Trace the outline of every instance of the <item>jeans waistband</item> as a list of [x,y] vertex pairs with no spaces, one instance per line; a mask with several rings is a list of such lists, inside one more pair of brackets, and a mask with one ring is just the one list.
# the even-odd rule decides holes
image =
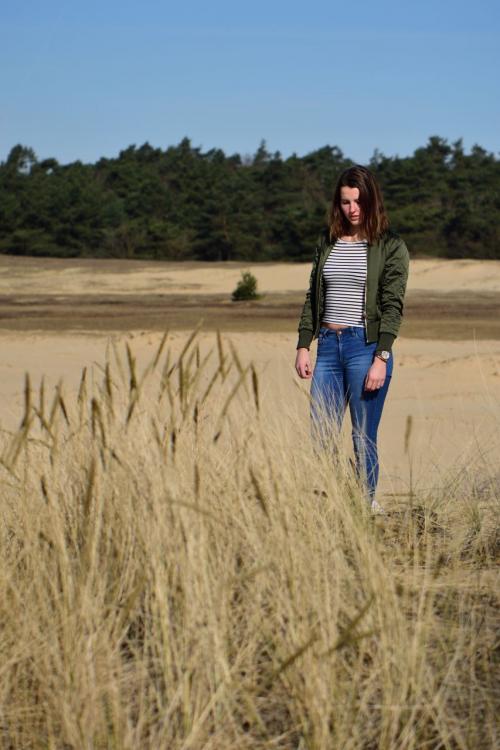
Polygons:
[[323,336],[331,334],[332,335],[336,335],[339,337],[348,335],[354,336],[358,336],[361,334],[363,338],[365,334],[365,328],[361,326],[350,326],[337,330],[329,328],[325,326],[320,326],[320,332]]

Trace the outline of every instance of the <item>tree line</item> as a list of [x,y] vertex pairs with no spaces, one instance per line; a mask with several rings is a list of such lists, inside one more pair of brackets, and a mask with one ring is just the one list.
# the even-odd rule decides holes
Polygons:
[[[319,232],[326,223],[327,212],[337,175],[353,163],[337,146],[326,146],[301,157],[269,153],[263,140],[254,156],[226,155],[220,148],[203,152],[185,138],[177,145],[163,150],[146,143],[139,147],[131,145],[114,158],[102,158],[92,165],[78,161],[63,165],[53,158],[38,160],[32,148],[16,144],[0,167],[0,253],[35,256],[82,257],[107,257],[180,260],[309,261]],[[369,164],[381,183],[392,229],[403,235],[412,254],[457,258],[500,258],[500,165],[495,155],[476,145],[466,154],[461,140],[451,143],[435,135],[408,157],[388,157],[376,150]]]

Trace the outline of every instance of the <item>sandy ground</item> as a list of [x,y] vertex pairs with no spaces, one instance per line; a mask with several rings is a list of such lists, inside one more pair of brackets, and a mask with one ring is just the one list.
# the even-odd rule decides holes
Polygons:
[[[295,330],[309,276],[309,264],[256,264],[248,266],[256,276],[261,297],[252,303],[232,303],[231,295],[245,266],[234,262],[225,264],[149,262],[86,259],[78,260],[20,258],[0,256],[0,331],[93,332],[192,330],[202,318],[205,330],[271,332],[291,332]],[[421,259],[412,261],[405,313],[401,335],[406,337],[457,340],[500,339],[500,261],[450,261]]]
[[[231,294],[240,278],[242,270],[250,270],[258,280],[259,290],[263,293],[304,292],[307,286],[311,264],[287,264],[197,263],[193,262],[173,263],[112,260],[74,259],[67,260],[19,258],[0,255],[0,295],[83,295],[99,295],[156,294],[183,295],[190,292],[198,294]],[[417,259],[412,261],[408,289],[446,292],[500,292],[500,261],[443,260],[437,259]]]
[[[492,467],[496,465],[499,446],[500,408],[500,341],[475,341],[465,353],[462,342],[415,340],[401,338],[395,348],[395,371],[380,431],[381,470],[381,494],[406,493],[411,486],[421,491],[432,488],[466,466],[474,466],[482,455]],[[33,385],[37,386],[43,373],[48,386],[53,386],[63,377],[65,394],[75,394],[83,366],[93,367],[95,377],[101,380],[102,372],[97,365],[103,361],[110,337],[94,335],[45,335],[12,333],[0,335],[2,356],[0,366],[1,424],[4,429],[16,429],[22,416],[24,373],[29,371]],[[307,401],[299,391],[308,394],[309,385],[296,377],[293,367],[295,340],[294,334],[275,334],[236,333],[227,335],[236,346],[242,361],[253,361],[259,374],[264,406],[270,414],[283,408],[288,418],[283,429],[293,429],[294,419],[307,421]],[[141,364],[150,359],[161,338],[157,332],[113,337],[120,348],[127,340]],[[186,340],[186,333],[172,333],[169,341],[173,351],[179,350]],[[215,335],[206,333],[200,335],[204,349],[215,348]],[[412,424],[409,445],[404,447],[409,417]]]
[[[404,332],[395,345],[395,371],[380,431],[381,496],[404,494],[411,485],[422,492],[444,482],[454,472],[477,463],[482,455],[492,467],[496,467],[500,432],[500,337],[479,339],[465,334],[462,341],[427,339],[423,330],[418,338],[405,336]],[[307,283],[309,265],[281,265],[125,263],[121,261],[71,261],[0,258],[0,302],[5,310],[13,309],[16,301],[33,299],[35,313],[40,298],[46,307],[60,295],[74,297],[75,314],[81,294],[99,299],[104,295],[134,294],[134,300],[159,292],[167,298],[192,292],[201,295],[230,294],[244,267],[256,274],[262,291],[292,292],[298,301]],[[93,328],[87,319],[84,330],[37,330],[36,318],[30,318],[28,330],[15,330],[16,312],[4,318],[0,330],[0,426],[6,430],[17,429],[22,413],[24,372],[29,372],[35,386],[44,375],[49,386],[63,379],[67,393],[76,390],[83,366],[94,367],[96,376],[111,338],[120,346],[128,340],[141,362],[150,357],[161,337],[159,329],[114,333]],[[299,391],[308,392],[308,384],[297,379],[293,368],[296,322],[280,331],[272,328],[272,320],[261,332],[230,329],[225,335],[232,340],[244,361],[252,360],[258,369],[265,407],[274,413],[283,406],[294,419],[307,420],[307,401]],[[428,294],[438,301],[451,295],[458,305],[462,294],[469,296],[469,301],[482,298],[485,314],[500,289],[500,262],[413,260],[409,288],[416,294]],[[186,332],[175,331],[170,334],[171,348],[179,350],[186,338]],[[200,335],[204,348],[214,347],[215,335],[207,330]],[[409,417],[412,428],[408,443],[405,439]],[[71,316],[71,304],[67,305],[65,314]],[[296,302],[290,308],[295,316]]]

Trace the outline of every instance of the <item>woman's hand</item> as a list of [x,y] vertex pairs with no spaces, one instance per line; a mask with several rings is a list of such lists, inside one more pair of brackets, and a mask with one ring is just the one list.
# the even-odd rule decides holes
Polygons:
[[306,348],[299,348],[297,352],[295,364],[295,368],[299,376],[304,379],[310,379],[313,373],[313,369],[311,363],[309,350]]
[[369,391],[373,391],[381,388],[384,384],[386,376],[387,364],[378,357],[375,357],[366,377],[365,382],[365,390]]

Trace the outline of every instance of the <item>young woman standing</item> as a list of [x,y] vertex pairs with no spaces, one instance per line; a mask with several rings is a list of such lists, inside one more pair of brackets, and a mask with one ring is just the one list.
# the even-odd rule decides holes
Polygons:
[[[393,369],[392,345],[400,327],[409,265],[409,255],[405,243],[390,230],[380,189],[373,173],[361,166],[355,166],[344,171],[337,182],[331,207],[329,227],[320,238],[313,263],[309,286],[299,324],[299,336],[295,366],[299,377],[307,379],[312,378],[311,395],[311,416],[315,440],[325,448],[338,433],[347,405],[351,415],[353,443],[358,475],[363,482],[373,511],[382,510],[374,498],[379,472],[377,444],[377,432]],[[309,349],[314,338],[318,338],[317,360],[313,373]]]

